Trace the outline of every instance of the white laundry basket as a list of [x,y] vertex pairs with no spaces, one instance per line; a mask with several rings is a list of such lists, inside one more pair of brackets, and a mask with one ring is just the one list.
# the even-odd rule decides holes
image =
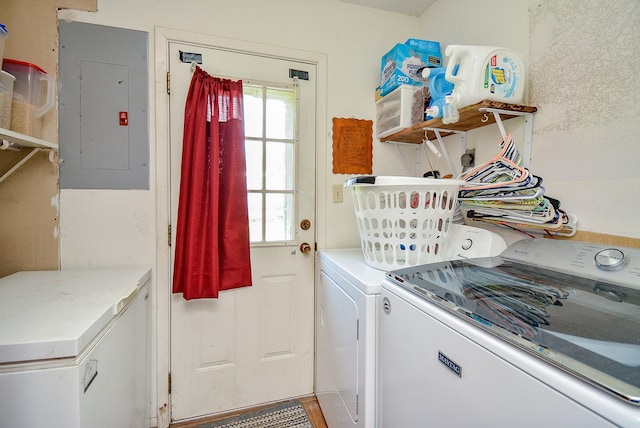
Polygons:
[[440,261],[457,205],[458,189],[465,181],[456,180],[410,177],[367,176],[352,178],[345,183],[345,188],[350,189],[359,230],[362,250],[367,264],[380,270],[391,270]]

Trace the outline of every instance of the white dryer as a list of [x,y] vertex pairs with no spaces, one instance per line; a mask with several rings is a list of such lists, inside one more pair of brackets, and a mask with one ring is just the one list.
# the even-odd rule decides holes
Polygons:
[[[385,273],[366,264],[361,248],[349,249],[323,250],[318,253],[316,300],[316,395],[329,428],[373,428],[379,426],[376,421],[378,341],[380,296]],[[449,233],[446,249],[442,255],[445,260],[496,255],[506,247],[503,239],[496,234],[483,229],[454,224]]]

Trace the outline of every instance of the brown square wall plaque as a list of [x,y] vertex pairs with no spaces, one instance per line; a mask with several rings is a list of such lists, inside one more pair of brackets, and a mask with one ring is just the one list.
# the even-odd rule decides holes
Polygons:
[[372,174],[372,140],[373,130],[372,126],[373,122],[369,120],[342,118],[333,118],[333,174]]

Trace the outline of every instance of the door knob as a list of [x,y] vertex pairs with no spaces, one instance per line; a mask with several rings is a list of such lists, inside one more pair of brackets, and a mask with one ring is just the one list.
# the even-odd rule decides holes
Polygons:
[[312,252],[311,251],[312,249],[310,244],[305,242],[302,242],[299,247],[300,251],[304,254],[308,254]]

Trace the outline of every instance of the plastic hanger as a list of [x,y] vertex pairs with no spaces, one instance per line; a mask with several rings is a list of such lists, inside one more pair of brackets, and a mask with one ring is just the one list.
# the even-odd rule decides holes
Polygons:
[[529,174],[528,170],[515,163],[521,159],[512,141],[510,134],[507,134],[507,140],[503,140],[501,151],[492,159],[472,169],[459,177],[461,179],[469,182],[469,185],[465,185],[463,190],[475,190],[497,188],[524,182],[528,178]]

